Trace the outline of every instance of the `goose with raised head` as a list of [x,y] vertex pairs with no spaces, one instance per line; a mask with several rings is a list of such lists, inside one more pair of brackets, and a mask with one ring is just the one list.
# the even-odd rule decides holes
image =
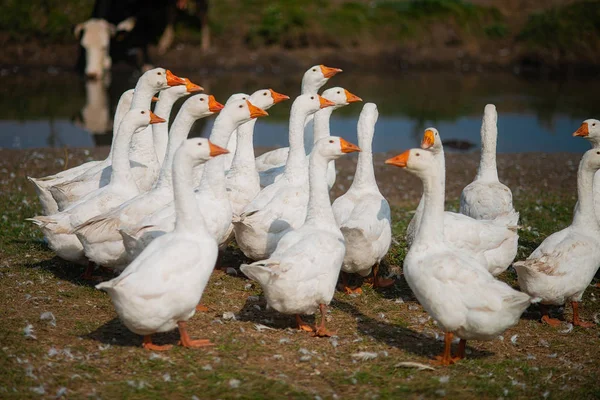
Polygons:
[[119,125],[126,112],[130,109],[133,98],[134,88],[124,92],[120,97],[113,121],[113,142],[109,154],[105,160],[97,161],[90,161],[56,174],[40,178],[27,177],[34,184],[42,209],[42,215],[50,215],[59,212],[59,208],[57,203],[50,191],[51,187],[71,180],[92,169],[101,169],[110,164],[110,159],[112,156],[114,142]]
[[473,182],[472,182],[463,189],[460,199],[460,213],[464,214],[476,219],[494,219],[499,216],[514,213],[511,190],[499,181],[496,162],[496,151],[498,130],[497,127],[497,113],[496,108],[492,103],[485,106],[481,130],[481,146],[482,144],[480,163],[477,174]]
[[208,231],[193,192],[192,167],[228,151],[202,138],[185,140],[175,154],[172,169],[176,218],[175,229],[159,238],[146,248],[139,257],[126,268],[120,276],[110,281],[98,284],[96,288],[106,291],[111,298],[119,317],[126,327],[135,333],[144,336],[143,347],[148,350],[158,351],[170,349],[171,345],[157,345],[151,342],[151,334],[169,331],[178,326],[181,338],[180,344],[185,347],[205,347],[213,344],[208,340],[191,340],[186,329],[186,323],[194,314],[211,274],[218,255],[218,248],[215,239]]
[[[237,136],[234,158],[229,168],[226,173],[226,187],[231,205],[233,214],[238,215],[242,212],[244,208],[260,191],[260,181],[255,162],[254,151],[253,138],[256,119],[252,120],[240,126],[232,136]],[[270,89],[264,89],[255,92],[251,95],[249,100],[251,103],[264,110],[268,110],[274,105],[290,98],[288,96],[278,93]],[[233,224],[229,228],[228,238],[231,238],[233,231]]]
[[[324,137],[330,136],[330,118],[333,111],[352,103],[362,101],[361,98],[340,87],[334,87],[324,91],[321,96],[326,99],[334,103],[334,106],[324,108],[315,113],[313,121],[314,143]],[[282,175],[285,169],[285,160],[282,165],[260,172],[260,183],[263,188],[271,184]],[[333,186],[336,178],[335,161],[333,160],[328,164],[327,175],[327,180],[330,190]],[[287,156],[289,152],[289,147],[279,149]]]
[[287,231],[300,227],[305,219],[308,201],[308,165],[306,156],[304,151],[303,134],[304,121],[308,115],[313,114],[322,108],[333,106],[335,104],[318,95],[308,94],[297,97],[292,105],[289,123],[289,133],[290,149],[284,174],[274,183],[265,188],[246,206],[241,214],[233,217],[234,231],[237,243],[246,256],[254,260],[259,260],[268,258],[276,248],[278,242]]
[[[217,158],[207,162],[199,185],[195,191],[196,200],[200,206],[200,211],[203,215],[207,228],[221,247],[226,242],[228,230],[232,219],[232,212],[226,189],[224,163]],[[143,220],[137,226],[124,228],[120,231],[123,237],[125,246],[130,257],[135,258],[151,241],[167,232],[172,231],[174,226],[174,207],[171,203]],[[210,137],[210,141],[223,148],[227,145],[230,135],[241,125],[255,118],[267,116],[267,112],[255,106],[248,100],[228,101],[215,121]]]
[[[440,365],[449,365],[465,357],[466,340],[492,340],[507,329],[517,324],[521,315],[532,301],[529,295],[515,290],[505,283],[494,278],[482,264],[468,254],[449,245],[445,239],[444,224],[444,189],[442,185],[440,164],[431,152],[421,149],[411,149],[394,158],[388,159],[385,163],[403,168],[419,177],[423,183],[424,193],[423,217],[414,241],[405,258],[403,268],[405,279],[419,302],[445,332],[445,345],[443,354],[436,359]],[[451,345],[454,334],[460,338],[459,350],[456,358],[451,356]]]
[[[390,286],[395,282],[390,279],[383,279],[378,274],[379,264],[388,251],[391,244],[391,214],[388,202],[380,193],[375,177],[373,164],[372,145],[374,130],[378,117],[377,105],[371,103],[366,103],[360,115],[357,128],[358,142],[360,149],[356,171],[352,184],[346,193],[335,200],[332,207],[334,215],[346,242],[346,251],[341,269],[345,293],[361,293],[361,288],[351,289],[347,284],[347,278],[345,274],[356,273],[366,278],[373,270],[373,278],[372,282],[374,287],[385,287]],[[318,115],[315,119],[316,126]]]
[[[499,216],[492,220],[478,220],[463,214],[445,211],[443,216],[444,232],[444,238],[448,244],[468,253],[486,267],[492,275],[497,276],[506,270],[514,260],[518,249],[518,235],[517,226],[519,218],[519,212],[513,211]],[[427,128],[424,133],[421,145],[422,149],[430,151],[438,163],[442,188],[445,190],[445,159],[441,136],[436,128]],[[424,202],[424,193],[407,229],[406,240],[410,248],[416,236],[423,216]]]
[[[343,236],[333,214],[326,179],[326,170],[329,161],[351,152],[360,151],[358,147],[338,137],[333,136],[319,140],[310,155],[310,192],[305,220],[301,227],[288,231],[278,243],[276,249],[268,259],[247,265],[242,265],[240,269],[247,276],[261,285],[268,305],[282,314],[295,314],[299,329],[315,332],[315,336],[332,336],[325,326],[326,308],[332,300],[346,249]],[[300,315],[313,314],[319,309],[321,313],[321,323],[314,328],[303,322]]]
[[542,321],[553,326],[558,326],[561,321],[549,317],[547,305],[562,305],[570,301],[573,310],[572,323],[577,326],[590,327],[595,324],[582,321],[579,317],[579,307],[584,291],[589,285],[600,266],[600,225],[596,217],[593,188],[594,176],[600,168],[600,149],[591,149],[586,152],[580,161],[577,178],[577,187],[578,205],[575,209],[572,222],[570,226],[547,237],[526,260],[514,263],[520,288],[531,296],[541,298],[542,310]]
[[[159,170],[157,157],[154,145],[152,128],[148,127],[142,131],[136,134],[132,143],[127,145],[133,176],[138,187],[142,192],[150,189],[156,179]],[[111,166],[108,165],[99,170],[95,169],[87,171],[73,180],[54,186],[50,190],[61,211],[84,196],[93,191],[108,184],[111,176]],[[149,109],[155,93],[174,86],[187,84],[185,80],[176,76],[169,71],[162,68],[156,68],[146,72],[139,78],[135,88],[131,108]]]
[[[600,121],[596,119],[588,119],[583,121],[581,125],[572,135],[576,137],[582,137],[589,141],[593,149],[600,149]],[[596,173],[594,176],[593,193],[594,191],[594,207],[597,218],[600,220],[600,173]]]
[[[120,269],[127,265],[128,259],[119,228],[136,224],[149,215],[163,207],[173,200],[172,175],[173,160],[177,150],[186,139],[189,132],[196,120],[207,117],[221,110],[223,106],[212,96],[202,94],[192,97],[184,102],[172,125],[169,137],[168,150],[159,178],[154,186],[150,191],[142,193],[114,209],[90,219],[73,230],[83,245],[86,256],[92,261],[99,265]],[[161,92],[161,96],[166,93],[179,87],[175,87]]]
[[119,129],[118,136],[113,154],[111,180],[109,184],[90,193],[64,211],[48,216],[37,216],[28,220],[39,226],[48,240],[49,247],[65,260],[81,263],[85,260],[82,245],[73,233],[72,229],[93,217],[111,209],[140,193],[133,178],[128,157],[128,145],[135,133],[151,124],[165,121],[148,110],[133,107],[124,117]]
[[[330,78],[343,71],[341,69],[329,67],[322,65],[316,65],[309,68],[303,75],[301,86],[301,95],[308,94],[317,94],[320,88],[326,84]],[[284,147],[264,153],[256,158],[256,166],[258,171],[261,172],[284,165],[287,159],[289,147]],[[313,115],[309,115],[305,122],[304,135],[304,142],[306,147],[305,154],[309,154],[313,144],[313,126],[312,128]]]

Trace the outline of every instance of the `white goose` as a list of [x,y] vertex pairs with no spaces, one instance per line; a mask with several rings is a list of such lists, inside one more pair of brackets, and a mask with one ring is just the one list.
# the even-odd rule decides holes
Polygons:
[[[230,167],[226,173],[226,187],[231,205],[233,214],[239,215],[250,202],[260,191],[260,184],[259,177],[256,167],[254,153],[253,137],[256,119],[252,120],[240,126],[231,138],[237,137],[234,156]],[[255,92],[250,97],[249,101],[253,104],[262,109],[267,110],[276,104],[290,98],[288,96],[278,93],[270,89],[264,89]],[[228,236],[230,239],[233,231],[233,225],[230,225]],[[230,140],[228,145],[228,149],[232,141]],[[222,157],[226,160],[225,156]]]
[[113,154],[111,179],[109,184],[87,195],[62,212],[48,216],[39,216],[29,219],[41,228],[49,242],[49,247],[53,250],[62,258],[66,260],[80,263],[84,262],[83,248],[76,236],[72,233],[72,229],[91,218],[119,205],[125,201],[139,194],[139,190],[132,176],[128,155],[128,145],[135,133],[153,123],[165,122],[165,121],[148,110],[133,108],[125,116],[120,126]]
[[333,103],[317,95],[306,94],[296,98],[291,109],[289,125],[289,133],[290,149],[284,174],[276,182],[262,190],[245,208],[239,216],[234,216],[233,221],[236,240],[240,248],[248,258],[255,260],[266,259],[274,251],[278,241],[288,230],[300,227],[304,222],[308,200],[308,167],[303,144],[303,128],[306,117],[325,107],[333,106]]
[[[346,193],[335,200],[333,204],[333,212],[346,242],[346,252],[342,266],[342,276],[346,293],[361,293],[361,288],[352,289],[347,286],[345,273],[357,273],[362,276],[368,276],[373,269],[373,287],[386,287],[391,285],[395,282],[390,279],[383,279],[378,276],[379,263],[387,253],[391,244],[391,214],[389,204],[379,191],[375,177],[373,165],[372,144],[375,124],[378,118],[378,111],[376,105],[372,103],[366,103],[359,117],[357,132],[360,151],[355,175],[351,186]],[[315,117],[316,126],[318,117]]]
[[[324,137],[330,136],[330,118],[333,111],[352,103],[362,101],[361,98],[340,87],[334,87],[324,91],[321,96],[326,99],[334,103],[334,106],[324,108],[315,113],[313,121],[314,129],[312,130],[314,137],[314,143]],[[282,165],[265,170],[260,172],[260,184],[263,188],[275,182],[285,171],[285,161]],[[327,174],[328,185],[331,190],[336,180],[335,161],[332,160],[328,165]],[[279,149],[283,155],[285,152],[286,158],[289,153],[289,147]],[[305,141],[307,131],[305,127]]]
[[[443,222],[446,242],[457,249],[467,252],[485,266],[489,272],[496,276],[505,271],[512,263],[517,253],[518,247],[518,235],[517,228],[519,213],[514,211],[503,214],[492,220],[477,220],[466,215],[447,211],[444,212]],[[436,128],[427,128],[424,133],[421,147],[431,152],[438,163],[442,188],[445,188],[445,157],[441,138]],[[422,219],[424,206],[424,194],[407,229],[406,239],[409,247],[411,246],[417,233]]]
[[460,212],[473,218],[478,219],[493,219],[503,214],[514,213],[512,198],[512,193],[508,187],[498,181],[498,177],[496,161],[497,129],[497,114],[495,106],[492,103],[485,106],[481,130],[481,141],[482,145],[480,163],[477,175],[472,183],[468,185],[463,189],[460,200]]
[[549,317],[546,305],[562,305],[569,300],[573,309],[573,326],[590,327],[595,324],[582,321],[579,317],[578,306],[585,290],[589,285],[600,266],[600,226],[594,208],[593,182],[595,173],[600,169],[600,149],[591,149],[584,154],[580,162],[577,179],[578,205],[575,209],[572,224],[566,228],[547,237],[533,253],[524,261],[515,262],[514,266],[517,272],[520,288],[532,296],[541,298],[542,308],[542,321],[553,326],[558,326],[560,321]]
[[332,211],[326,179],[326,171],[328,162],[350,152],[359,151],[358,147],[338,137],[331,136],[317,141],[310,157],[310,193],[306,218],[302,226],[285,234],[269,259],[241,266],[241,271],[250,278],[260,283],[269,306],[284,314],[295,314],[299,329],[310,331],[314,330],[300,319],[300,314],[314,314],[318,308],[321,313],[321,322],[315,329],[315,336],[332,336],[325,326],[326,307],[333,298],[336,283],[344,257],[345,249],[344,238],[337,224]]
[[[119,229],[122,227],[134,225],[138,223],[147,216],[160,209],[173,200],[172,173],[173,159],[177,150],[186,139],[188,134],[194,123],[198,119],[207,117],[221,110],[223,106],[215,100],[213,96],[203,94],[192,97],[184,102],[171,128],[169,137],[168,150],[159,178],[154,186],[150,191],[142,193],[116,208],[92,218],[73,230],[83,245],[86,256],[92,261],[99,265],[121,269],[126,266],[128,259]],[[161,99],[164,94],[179,88],[175,87],[161,92]]]
[[[201,208],[207,228],[221,246],[225,243],[232,218],[232,212],[226,189],[224,163],[218,158],[206,163],[200,184],[195,191],[196,199]],[[169,204],[143,220],[134,226],[121,229],[126,249],[131,258],[138,254],[155,238],[173,229],[174,223],[174,211],[173,204]],[[258,117],[268,116],[267,112],[255,106],[247,100],[228,101],[217,118],[210,136],[210,141],[224,148],[227,144],[230,136],[240,125]]]
[[[135,135],[141,137],[132,142],[128,151],[134,178],[141,191],[146,191],[150,189],[157,177],[159,165],[153,143],[153,131],[149,127]],[[99,170],[94,169],[87,171],[73,180],[54,186],[50,190],[60,209],[62,210],[91,192],[109,183],[112,167],[108,165]],[[149,109],[154,94],[171,86],[185,85],[186,81],[174,75],[170,71],[160,68],[155,68],[144,73],[137,81],[131,108],[138,108]]]
[[[600,149],[600,121],[595,119],[586,119],[572,136],[582,137],[589,141],[593,149]],[[600,220],[600,173],[596,173],[594,177],[593,191],[594,193],[594,207],[597,218]]]
[[[301,95],[308,94],[317,94],[320,88],[326,84],[330,78],[343,71],[341,69],[328,67],[321,65],[315,65],[310,68],[304,73],[301,85]],[[284,165],[286,162],[289,148],[285,147],[267,152],[256,158],[256,166],[259,173],[270,169]],[[305,121],[304,133],[305,137],[304,142],[306,147],[305,154],[309,154],[313,144],[312,123],[313,117],[311,114]]]
[[187,139],[176,152],[173,168],[175,199],[176,223],[175,229],[154,241],[136,260],[127,267],[118,278],[96,285],[98,289],[105,290],[110,296],[121,321],[133,332],[144,336],[143,347],[149,350],[168,350],[172,345],[157,345],[152,343],[151,335],[158,332],[166,332],[178,327],[181,339],[180,344],[185,347],[203,347],[213,345],[209,340],[191,340],[186,329],[186,321],[193,316],[213,269],[218,253],[217,243],[207,230],[193,193],[192,174],[192,167],[226,151],[202,138]]
[[50,215],[59,212],[59,208],[50,191],[50,187],[72,180],[89,170],[93,168],[99,170],[110,164],[114,142],[119,125],[126,112],[130,109],[133,98],[134,88],[124,92],[120,98],[117,106],[113,123],[113,138],[109,154],[105,160],[97,161],[90,161],[56,174],[40,178],[27,177],[34,184],[42,209],[42,215]]
[[[430,151],[419,149],[411,149],[385,162],[405,169],[422,179],[424,190],[424,202],[423,217],[414,242],[405,258],[403,270],[407,282],[420,303],[445,332],[445,347],[443,355],[438,357],[438,362],[442,365],[447,365],[465,357],[466,340],[491,340],[508,328],[517,324],[521,315],[531,302],[529,295],[514,290],[505,283],[495,279],[483,266],[467,254],[448,245],[444,238],[444,192],[441,182],[441,172],[438,162]],[[457,335],[460,339],[458,356],[453,358],[451,354],[451,346],[453,335]]]

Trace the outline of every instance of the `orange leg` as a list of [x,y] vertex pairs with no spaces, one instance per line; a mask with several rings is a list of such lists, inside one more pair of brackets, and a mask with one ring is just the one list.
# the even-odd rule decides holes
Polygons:
[[319,306],[321,314],[321,320],[320,324],[316,328],[315,332],[313,336],[322,337],[329,337],[334,335],[336,333],[333,333],[326,329],[325,324],[327,306],[324,304],[320,304]]
[[466,358],[466,342],[468,342],[464,339],[460,339],[458,353],[456,358],[460,360]]
[[172,348],[172,345],[159,345],[153,344],[151,339],[151,335],[145,335],[143,339],[143,342],[142,347],[147,350],[160,351],[164,351],[168,350]]
[[352,289],[348,284],[348,273],[341,271],[341,274],[343,289],[346,294],[361,294],[363,290],[359,287]]
[[309,332],[313,332],[315,330],[310,325],[304,322],[301,318],[299,314],[296,314],[295,317],[297,325],[299,330],[301,330]]
[[595,326],[595,324],[593,323],[587,322],[580,320],[579,316],[579,312],[578,308],[579,304],[580,303],[572,301],[571,303],[573,310],[573,325],[578,326],[585,328],[590,328]]
[[395,281],[393,279],[389,279],[381,278],[379,275],[379,263],[378,263],[374,266],[373,271],[373,287],[375,288],[380,287],[378,288],[383,288],[388,287],[394,285]]
[[541,322],[545,323],[553,327],[558,327],[560,324],[560,320],[553,318],[552,319],[549,315],[549,307],[546,305],[540,304],[540,307],[542,315]]
[[451,348],[453,337],[453,332],[446,332],[444,340],[444,351],[442,355],[436,356],[434,361],[432,363],[436,365],[444,366],[448,366],[454,363],[460,359],[459,357],[453,358],[451,355]]
[[214,343],[210,342],[208,339],[204,339],[192,340],[189,336],[187,332],[186,326],[186,322],[178,321],[178,326],[180,334],[180,340],[179,344],[185,347],[191,347],[196,348],[203,347],[214,346]]
[[208,312],[209,310],[209,308],[201,304],[198,304],[195,308],[196,311],[199,312]]

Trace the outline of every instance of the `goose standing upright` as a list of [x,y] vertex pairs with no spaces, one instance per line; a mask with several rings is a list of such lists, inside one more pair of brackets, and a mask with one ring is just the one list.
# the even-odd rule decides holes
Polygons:
[[[183,104],[171,128],[168,146],[168,150],[159,178],[154,186],[150,191],[142,193],[122,204],[118,207],[95,217],[76,227],[74,231],[83,245],[86,256],[92,261],[99,265],[121,269],[125,267],[128,259],[119,229],[139,223],[142,219],[161,208],[173,200],[172,175],[173,160],[176,152],[181,145],[185,141],[190,130],[196,120],[207,117],[222,109],[222,105],[215,100],[213,96],[202,94],[190,98]],[[175,87],[161,92],[161,95],[180,87]]]
[[314,314],[318,308],[321,313],[321,322],[314,330],[316,336],[332,336],[325,326],[326,308],[333,298],[336,283],[344,257],[345,249],[344,238],[338,226],[332,211],[326,179],[326,170],[329,161],[349,152],[360,151],[358,147],[338,137],[331,136],[317,142],[310,155],[310,194],[305,221],[302,226],[286,233],[278,243],[276,249],[269,259],[241,266],[241,271],[250,278],[260,283],[269,306],[284,314],[295,314],[299,329],[313,331],[312,327],[301,321],[300,314]]
[[519,287],[532,296],[541,298],[542,310],[542,321],[553,326],[558,326],[561,321],[549,317],[547,305],[561,305],[570,300],[573,310],[572,325],[591,328],[594,324],[582,321],[579,317],[579,304],[585,290],[589,285],[600,266],[600,225],[595,213],[593,188],[594,176],[600,168],[600,149],[591,149],[584,154],[580,163],[577,176],[578,205],[575,209],[572,224],[566,228],[547,237],[526,260],[513,263],[518,275]]
[[472,183],[468,185],[463,189],[460,200],[460,212],[473,218],[478,219],[493,219],[501,215],[515,212],[514,211],[512,200],[512,193],[508,187],[498,181],[498,177],[496,161],[496,150],[498,130],[497,127],[497,112],[494,104],[489,104],[485,106],[481,130],[481,141],[482,145],[480,163],[477,175]]
[[278,241],[288,230],[300,227],[304,222],[308,200],[308,168],[303,141],[303,128],[306,117],[325,107],[333,106],[333,103],[317,95],[301,95],[295,99],[291,109],[289,124],[289,133],[290,149],[284,174],[276,182],[262,190],[245,208],[239,216],[234,216],[233,221],[236,240],[241,249],[247,257],[256,260],[268,258],[275,249]]
[[[227,234],[232,218],[232,212],[226,189],[224,163],[217,158],[207,162],[199,185],[195,192],[196,200],[201,207],[200,211],[203,215],[208,230],[215,238],[221,247],[227,239]],[[128,254],[133,258],[155,238],[174,229],[174,209],[171,203],[143,220],[135,226],[120,230]],[[211,142],[218,146],[224,147],[228,144],[229,137],[240,125],[258,117],[268,116],[267,112],[255,106],[247,100],[227,101],[225,106],[215,121],[210,137]]]
[[[444,228],[444,238],[449,245],[466,252],[483,264],[492,275],[497,276],[506,270],[514,260],[518,249],[518,237],[517,226],[519,218],[519,212],[513,211],[499,216],[492,220],[478,220],[466,215],[448,211],[444,212],[443,220]],[[445,160],[442,142],[439,132],[434,128],[427,128],[424,133],[421,148],[431,152],[438,163],[442,188],[445,192]],[[412,244],[417,233],[423,216],[424,198],[423,194],[416,211],[408,226],[406,237],[409,248]]]
[[378,275],[379,263],[387,253],[391,244],[391,214],[389,204],[379,191],[375,177],[373,165],[372,144],[375,124],[378,118],[377,106],[371,102],[364,105],[359,118],[357,130],[360,150],[356,171],[352,184],[346,193],[335,200],[332,207],[337,222],[345,239],[346,245],[346,251],[341,269],[345,293],[361,293],[361,288],[351,289],[346,282],[345,273],[357,273],[363,277],[369,275],[373,269],[373,287],[386,287],[391,285],[395,282],[390,279],[383,279]]
[[[438,162],[431,152],[421,149],[411,149],[385,162],[403,168],[416,175],[422,180],[424,193],[423,217],[413,244],[409,250],[404,262],[403,270],[406,280],[419,302],[445,332],[445,344],[444,353],[436,359],[440,365],[450,365],[459,359],[465,358],[466,340],[492,340],[508,328],[517,324],[521,315],[531,302],[531,298],[527,294],[516,291],[505,283],[496,279],[476,260],[467,254],[448,245],[444,237],[444,192],[441,182],[441,173]],[[454,334],[460,338],[458,357],[451,357],[451,345]]]
[[60,211],[57,203],[50,191],[50,187],[72,180],[91,169],[101,169],[110,164],[114,143],[118,130],[119,125],[126,112],[130,109],[133,98],[134,88],[126,91],[121,95],[118,103],[113,121],[113,135],[112,142],[109,154],[105,160],[97,161],[90,161],[56,174],[40,178],[27,177],[34,184],[42,209],[42,215],[48,215],[54,214]]
[[[133,176],[137,185],[141,191],[147,191],[154,184],[158,170],[158,162],[152,139],[152,129],[148,127],[135,135],[140,135],[143,140],[138,140],[127,145]],[[93,191],[110,183],[111,165],[106,165],[100,170],[94,169],[87,171],[73,180],[53,186],[50,190],[60,209],[64,209],[84,196]],[[172,86],[185,85],[186,81],[176,76],[169,71],[161,68],[155,68],[144,73],[138,80],[134,92],[131,108],[149,109],[155,93]]]
[[[582,137],[589,141],[593,149],[600,149],[600,121],[595,119],[586,119],[581,125],[572,135],[576,137]],[[593,188],[594,198],[594,207],[596,216],[600,221],[600,173],[596,173],[594,176]]]
[[48,216],[38,216],[28,219],[41,228],[48,240],[50,248],[62,258],[69,261],[80,263],[84,262],[83,248],[77,237],[73,234],[72,229],[93,217],[109,210],[138,194],[139,190],[132,176],[128,155],[128,145],[135,133],[151,124],[165,121],[150,111],[139,108],[133,108],[125,116],[119,128],[118,136],[113,154],[111,179],[109,184],[90,193],[64,211]]
[[[316,65],[309,68],[303,75],[301,86],[301,95],[308,94],[317,94],[319,89],[327,83],[330,78],[343,71],[341,69],[328,67],[323,65]],[[289,148],[283,147],[264,153],[256,158],[256,166],[259,173],[264,171],[284,165],[286,162]],[[305,122],[304,134],[305,154],[309,154],[313,144],[313,137],[312,128],[313,115],[309,115]]]
[[158,332],[166,332],[178,327],[181,339],[180,344],[185,347],[203,347],[213,345],[209,340],[191,340],[186,329],[186,321],[194,315],[196,306],[200,300],[217,259],[218,249],[216,241],[206,228],[203,218],[193,194],[192,167],[227,151],[202,138],[187,139],[176,152],[173,169],[176,220],[175,229],[159,238],[144,250],[137,259],[126,268],[120,276],[110,281],[98,284],[96,288],[106,291],[110,296],[121,321],[133,332],[144,336],[143,345],[145,349],[157,351],[168,350],[170,345],[157,345],[152,343],[151,335]]
[[[340,87],[334,87],[324,91],[321,96],[326,99],[334,103],[334,106],[324,108],[316,112],[313,116],[313,121],[314,129],[312,130],[314,137],[314,143],[324,137],[330,136],[330,118],[333,111],[352,103],[362,101],[361,98]],[[260,186],[265,187],[271,184],[283,174],[285,170],[285,164],[265,170],[260,173]],[[331,190],[336,180],[335,161],[333,160],[328,164],[327,175],[328,186]],[[286,157],[289,153],[289,147],[279,149]],[[305,139],[306,137],[306,128],[305,130]]]

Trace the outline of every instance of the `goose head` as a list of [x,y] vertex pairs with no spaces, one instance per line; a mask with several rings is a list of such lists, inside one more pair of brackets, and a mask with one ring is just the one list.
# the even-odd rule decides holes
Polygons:
[[228,101],[224,107],[222,114],[225,114],[238,126],[255,118],[261,117],[268,116],[267,112],[253,104],[248,100],[238,99],[240,100]]
[[317,141],[313,148],[312,152],[315,152],[320,155],[328,161],[335,160],[347,153],[357,152],[361,151],[359,147],[347,141],[340,137],[334,136],[328,136]]
[[237,94],[232,94],[227,100],[225,104],[226,105],[227,105],[232,102],[239,100],[247,100],[251,97],[247,94],[243,93],[235,93]]
[[385,161],[386,164],[404,168],[408,171],[422,178],[430,174],[437,165],[434,158],[434,154],[432,152],[418,148],[408,150],[399,155]]
[[155,68],[145,72],[139,79],[144,81],[157,91],[160,91],[172,86],[186,85],[186,81],[182,78],[175,75],[169,70],[162,68]]
[[334,110],[350,104],[350,103],[359,102],[363,100],[361,98],[351,93],[347,90],[341,87],[335,87],[327,89],[323,92],[321,96],[336,104],[331,108]]
[[328,79],[343,71],[338,68],[333,68],[325,66],[321,64],[322,65],[316,65],[310,68],[304,73],[302,81],[302,93],[317,93],[320,88],[327,83]]
[[255,92],[250,96],[249,101],[254,105],[265,110],[269,109],[269,108],[278,103],[289,99],[289,97],[285,95],[276,92],[271,89],[262,89]]
[[183,103],[181,110],[186,112],[190,114],[193,118],[198,119],[207,117],[211,115],[220,111],[224,106],[215,100],[214,96],[205,94],[200,94],[191,97]]
[[166,122],[166,120],[158,116],[151,111],[146,109],[138,108],[133,108],[124,116],[123,121],[126,121],[134,127],[136,133],[143,131],[148,125],[153,124]]
[[305,94],[297,97],[292,105],[292,113],[297,112],[308,115],[313,114],[322,108],[331,107],[335,105],[335,103],[326,99],[318,94]]
[[205,138],[192,138],[184,141],[178,151],[184,152],[189,157],[193,160],[194,167],[195,166],[202,164],[206,162],[210,159],[220,155],[229,153],[228,150],[214,144]]
[[600,146],[600,121],[595,119],[588,119],[583,121],[580,127],[573,134],[573,136],[583,137],[589,141],[595,146]]
[[589,149],[583,156],[581,162],[583,167],[589,170],[596,171],[600,169],[600,149]]
[[432,151],[435,154],[439,153],[442,149],[442,142],[438,131],[436,128],[430,127],[425,130],[423,136],[420,147],[423,149]]

